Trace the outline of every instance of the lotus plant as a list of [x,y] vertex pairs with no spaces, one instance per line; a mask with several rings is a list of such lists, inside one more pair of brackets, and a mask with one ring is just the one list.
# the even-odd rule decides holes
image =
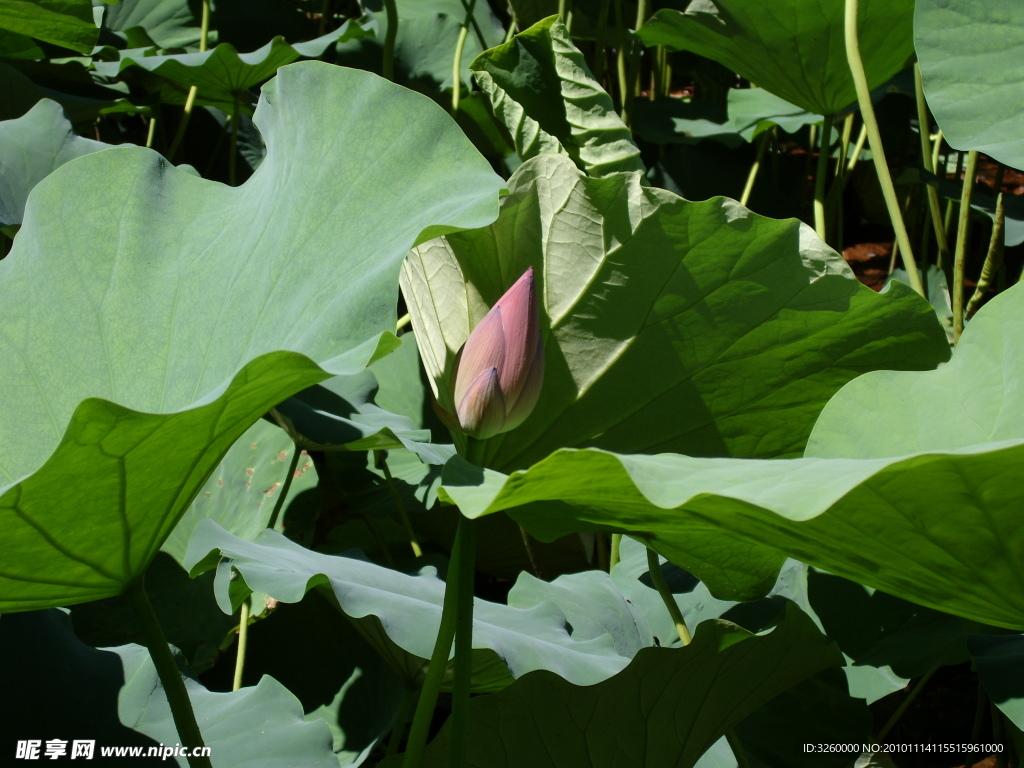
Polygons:
[[534,271],[532,266],[511,286],[470,334],[460,354],[455,381],[454,396],[458,425],[463,432],[477,439],[485,439],[510,430],[520,425],[531,413],[539,397],[544,371],[544,356],[534,284]]

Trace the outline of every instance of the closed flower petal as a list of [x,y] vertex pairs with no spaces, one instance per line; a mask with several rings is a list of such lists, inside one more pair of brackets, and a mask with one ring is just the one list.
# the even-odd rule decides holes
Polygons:
[[458,417],[464,431],[471,436],[480,439],[485,439],[504,431],[505,419],[505,406],[499,384],[498,370],[492,367],[480,373],[469,386],[457,409]]
[[457,405],[461,403],[470,385],[478,378],[481,373],[491,368],[495,368],[500,372],[505,360],[505,342],[502,321],[502,312],[499,306],[495,305],[471,333],[464,346],[459,362],[456,376],[454,397]]

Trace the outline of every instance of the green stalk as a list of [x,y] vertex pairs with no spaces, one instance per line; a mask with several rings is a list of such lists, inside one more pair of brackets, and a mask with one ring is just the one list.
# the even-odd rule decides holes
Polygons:
[[595,80],[599,83],[602,83],[606,64],[605,49],[605,38],[607,27],[608,16],[610,8],[611,0],[602,0],[599,11],[595,42],[593,65],[592,68]]
[[[181,673],[169,648],[161,626],[145,590],[144,579],[140,576],[128,585],[125,594],[134,611],[144,639],[168,700],[176,730],[183,746],[190,747],[190,754],[198,747],[205,747]],[[209,757],[187,757],[190,768],[212,768]]]
[[330,0],[322,0],[320,18],[318,29],[318,36],[323,37],[327,31],[327,21],[330,14]]
[[[173,160],[183,140],[192,112],[198,89],[193,85],[189,90],[184,107],[182,118],[167,154],[168,160]],[[202,0],[201,26],[199,44],[199,52],[207,51],[210,17],[210,5],[209,0]]]
[[815,230],[822,241],[828,242],[827,233],[825,199],[825,186],[831,143],[831,134],[834,119],[834,115],[825,115],[822,128],[817,168],[815,180],[814,209]]
[[385,79],[394,81],[394,53],[399,21],[396,0],[384,0],[387,23],[387,28],[384,42],[383,51],[382,74]]
[[845,175],[852,173],[855,169],[863,149],[867,136],[867,128],[866,124],[862,124],[858,137],[846,166]]
[[560,20],[564,23],[566,22],[567,14],[567,10],[568,0],[558,0],[558,15]]
[[472,584],[462,585],[458,576],[464,572],[462,561],[467,555],[466,538],[472,539],[473,532],[464,517],[460,514],[449,570],[449,578],[446,586],[439,629],[410,730],[403,762],[403,768],[421,768],[428,734],[442,681],[447,668],[458,621],[459,591],[464,588],[471,588]]
[[456,576],[458,585],[456,633],[454,643],[455,650],[453,692],[449,754],[449,768],[463,768],[466,736],[468,729],[468,715],[472,670],[472,645],[475,556],[475,520],[460,517],[459,528],[463,530],[461,545],[463,550]]
[[[935,174],[935,164],[933,160],[933,151],[930,145],[930,124],[923,89],[923,81],[919,65],[916,61],[914,65],[915,85],[915,92],[923,168],[930,174]],[[938,192],[937,188],[929,182],[926,186],[928,198],[929,213],[932,223],[939,253],[937,264],[941,265],[949,263],[949,248],[942,222]]]
[[887,207],[899,242],[911,287],[924,297],[924,287],[913,254],[909,238],[899,207],[890,173],[885,158],[877,121],[870,96],[870,92],[859,48],[858,31],[858,0],[845,0],[845,37],[848,61],[854,81],[860,108],[867,131],[873,158]]
[[242,603],[240,610],[240,618],[236,659],[232,690],[237,692],[242,686],[242,679],[244,670],[247,647],[247,642],[251,602],[251,598],[246,598]]
[[915,686],[904,699],[877,735],[876,740],[881,742],[885,738],[917,697],[934,674],[938,671],[938,666],[927,672],[920,678]]
[[840,138],[840,152],[835,171],[836,178],[841,178],[845,170],[850,147],[850,141],[852,133],[852,128],[854,120],[854,113],[850,113],[844,119],[843,126]]
[[978,156],[978,151],[970,150],[968,154],[965,168],[958,224],[956,248],[954,257],[953,274],[953,294],[952,298],[953,312],[954,343],[958,342],[964,326],[964,275],[967,241],[969,232],[970,204],[975,178]]
[[620,550],[622,537],[622,533],[612,533],[610,539],[609,572],[620,562]]
[[394,501],[399,517],[410,543],[411,548],[415,557],[421,557],[423,553],[403,502],[394,482],[387,463],[386,452],[382,450],[374,450],[375,465],[382,470]]
[[301,452],[298,446],[295,444],[292,458],[282,486],[280,494],[277,499],[270,518],[266,528],[275,529],[279,516],[288,493],[295,473]]
[[761,136],[758,145],[755,160],[748,174],[747,180],[739,201],[741,205],[747,206],[748,201],[763,159],[764,153],[774,134],[775,126],[770,130],[764,131]]
[[453,79],[452,110],[453,114],[458,112],[461,95],[461,63],[463,51],[466,39],[468,35],[469,25],[473,17],[474,9],[476,0],[469,0],[469,4],[466,8],[467,14],[460,28],[455,50],[453,65]]
[[147,148],[152,148],[154,141],[157,122],[155,113],[150,119],[148,126],[147,136],[145,146]]
[[978,309],[997,269],[1002,265],[1004,250],[1005,212],[1002,189],[1000,189],[997,198],[994,221],[988,249],[981,273],[974,293],[968,303],[965,312],[967,319],[971,318]]
[[680,640],[683,646],[689,645],[692,640],[692,636],[688,629],[680,609],[674,598],[662,572],[659,557],[653,549],[647,546],[647,554],[649,574],[653,583],[669,612]]
[[[692,640],[692,636],[686,624],[685,620],[663,575],[659,558],[656,552],[647,546],[648,571],[652,581],[671,617],[680,640],[683,646],[689,645]],[[726,730],[724,734],[737,762],[738,768],[750,768],[750,762],[734,730],[730,728]]]
[[618,40],[616,60],[618,85],[621,111],[621,118],[626,125],[630,127],[630,118],[629,109],[632,101],[628,99],[629,83],[626,62],[626,50],[628,43],[628,37],[624,25],[624,19],[622,5],[622,0],[614,0],[615,5],[616,23],[618,33]]
[[238,95],[235,94],[233,105],[233,110],[231,116],[231,134],[229,152],[229,186],[236,186],[237,182],[237,165],[238,143],[239,121],[239,102]]

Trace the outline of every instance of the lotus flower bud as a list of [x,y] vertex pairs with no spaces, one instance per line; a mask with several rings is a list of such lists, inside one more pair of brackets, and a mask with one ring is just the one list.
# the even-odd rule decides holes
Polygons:
[[477,439],[485,439],[510,430],[521,424],[531,413],[538,399],[543,378],[544,358],[537,303],[534,288],[534,273],[531,267],[498,301],[472,332],[464,345],[456,373],[454,397],[458,422],[464,432]]

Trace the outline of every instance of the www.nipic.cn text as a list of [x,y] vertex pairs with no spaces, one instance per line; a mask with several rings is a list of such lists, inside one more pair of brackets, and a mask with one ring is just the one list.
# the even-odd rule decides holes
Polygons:
[[21,760],[56,760],[61,758],[73,760],[79,759],[92,760],[98,753],[100,757],[158,757],[164,760],[175,757],[210,757],[210,747],[198,747],[193,749],[179,744],[172,745],[136,746],[101,746],[97,749],[95,740],[75,740],[49,739],[47,740],[21,740],[17,742],[15,758]]

